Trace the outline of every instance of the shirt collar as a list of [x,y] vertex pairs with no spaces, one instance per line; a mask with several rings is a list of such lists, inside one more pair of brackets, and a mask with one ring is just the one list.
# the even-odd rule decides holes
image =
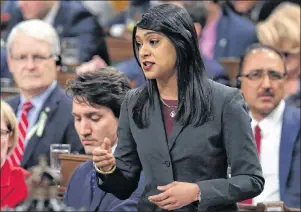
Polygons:
[[264,134],[268,132],[273,132],[274,127],[280,123],[282,122],[284,110],[285,108],[285,104],[284,100],[281,100],[281,101],[277,107],[267,116],[259,122],[256,121],[252,116],[251,112],[250,111],[250,115],[252,119],[251,125],[253,130],[258,124],[263,134]]
[[24,96],[22,94],[20,97],[20,104],[18,109],[21,110],[22,106],[26,101],[30,101],[32,103],[32,107],[37,109],[42,108],[42,107],[44,103],[55,88],[57,84],[57,80],[53,81],[51,85],[43,92],[38,96],[31,98],[33,99],[26,100]]
[[58,0],[56,3],[55,1],[55,3],[51,9],[44,18],[43,20],[47,23],[52,25],[57,14],[59,9],[60,3]]

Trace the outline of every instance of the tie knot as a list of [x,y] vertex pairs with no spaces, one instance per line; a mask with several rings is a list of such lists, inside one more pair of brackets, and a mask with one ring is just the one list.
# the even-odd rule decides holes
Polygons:
[[25,102],[22,106],[22,110],[28,112],[32,107],[32,103],[29,101]]

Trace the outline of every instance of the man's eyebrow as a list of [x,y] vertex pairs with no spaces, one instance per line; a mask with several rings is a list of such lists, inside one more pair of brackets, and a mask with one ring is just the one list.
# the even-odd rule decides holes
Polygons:
[[[82,114],[85,116],[89,116],[96,115],[100,115],[100,112],[94,111],[96,112],[88,112]],[[75,116],[80,116],[80,115],[74,112],[72,112],[72,115]]]

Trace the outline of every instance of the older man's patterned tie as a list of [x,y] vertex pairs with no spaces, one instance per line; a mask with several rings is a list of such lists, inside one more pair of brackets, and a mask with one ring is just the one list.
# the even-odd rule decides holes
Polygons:
[[9,162],[14,166],[20,166],[22,159],[24,151],[24,142],[26,138],[26,133],[28,126],[28,113],[32,106],[31,102],[28,101],[23,104],[22,109],[20,120],[18,126],[19,131],[19,135],[18,142],[12,153],[10,155],[8,159]]

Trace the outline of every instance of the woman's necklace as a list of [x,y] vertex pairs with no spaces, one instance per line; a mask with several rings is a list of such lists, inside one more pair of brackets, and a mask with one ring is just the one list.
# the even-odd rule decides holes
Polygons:
[[169,105],[166,103],[165,102],[162,98],[160,98],[161,102],[170,109],[171,109],[171,111],[169,115],[173,118],[175,117],[177,108],[179,106],[173,106]]

